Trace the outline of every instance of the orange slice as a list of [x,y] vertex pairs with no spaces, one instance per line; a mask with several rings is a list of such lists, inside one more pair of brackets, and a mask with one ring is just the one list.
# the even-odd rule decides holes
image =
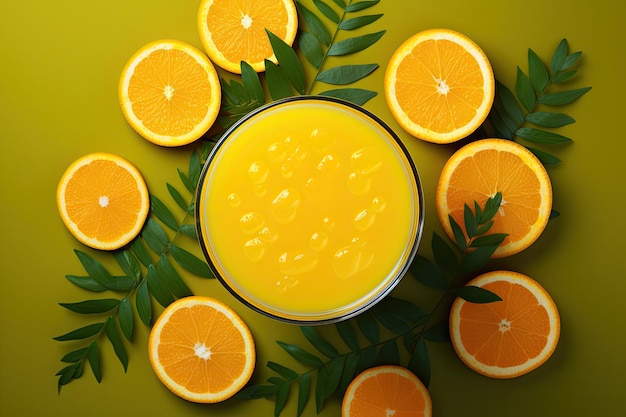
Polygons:
[[452,239],[454,234],[448,217],[449,213],[459,225],[464,225],[463,216],[464,204],[474,207],[474,200],[483,207],[487,199],[498,192],[502,192],[502,202],[499,210],[495,217],[490,233],[508,233],[507,237],[493,255],[494,258],[512,255],[525,249],[537,240],[547,225],[552,207],[552,191],[550,179],[545,168],[532,152],[513,141],[501,139],[483,139],[471,143],[461,148],[452,155],[443,168],[437,188],[436,205],[440,221],[447,235]]
[[83,244],[100,250],[113,250],[124,246],[139,234],[147,217],[150,205],[148,189],[142,176],[135,166],[120,156],[107,153],[91,153],[80,158],[71,164],[64,173],[57,188],[57,205],[62,220],[71,233]]
[[414,136],[426,141],[443,144],[454,142],[467,136],[480,126],[486,118],[494,101],[495,83],[492,68],[485,54],[476,43],[461,33],[448,29],[430,29],[416,34],[405,41],[394,53],[389,61],[384,80],[384,87],[387,103],[393,115],[402,128]]
[[386,417],[390,416],[397,417],[428,417],[432,415],[432,403],[428,390],[420,380],[410,371],[403,367],[391,365],[383,365],[368,369],[359,374],[349,385],[344,395],[342,405],[342,417],[356,417],[373,416]]
[[548,293],[534,280],[522,274],[509,271],[494,271],[482,275],[472,280],[468,284],[486,289],[500,296],[501,301],[484,304],[469,303],[459,297],[453,302],[450,315],[450,333],[453,346],[459,357],[468,367],[485,376],[496,378],[511,378],[523,375],[539,367],[551,357],[557,345],[560,333],[560,320],[556,305]]
[[265,58],[277,63],[266,30],[268,30],[288,44],[293,44],[298,28],[298,18],[295,3],[291,0],[203,0],[200,5],[198,13],[198,29],[203,46],[211,60],[218,66],[233,73],[241,73],[241,61],[248,62],[257,73],[265,70]]
[[123,113],[127,121],[142,137],[155,144],[169,147],[186,145],[200,138],[213,124],[219,113],[221,101],[221,90],[218,75],[213,65],[206,55],[195,47],[176,40],[160,40],[148,44],[138,50],[130,59],[123,70],[119,85],[119,99]]
[[154,324],[149,337],[149,360],[157,376],[163,384],[175,394],[191,402],[206,403],[214,403],[223,401],[233,396],[248,382],[254,370],[256,357],[254,341],[249,329],[242,319],[227,305],[216,299],[200,296],[191,296],[176,300],[165,309]]

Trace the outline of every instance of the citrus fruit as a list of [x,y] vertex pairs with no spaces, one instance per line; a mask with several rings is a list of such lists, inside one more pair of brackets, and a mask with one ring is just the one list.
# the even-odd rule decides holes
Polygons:
[[256,358],[254,340],[248,327],[235,311],[219,300],[202,296],[189,296],[175,301],[166,308],[156,321],[149,336],[149,360],[157,376],[163,384],[175,394],[191,402],[204,403],[214,403],[223,401],[233,396],[248,382],[254,370]]
[[453,142],[466,137],[482,124],[489,112],[494,100],[495,84],[492,68],[487,57],[477,44],[466,36],[453,30],[440,28],[422,31],[408,38],[393,54],[389,62],[384,79],[384,89],[387,103],[393,115],[402,128],[412,135],[425,141],[443,144]]
[[122,157],[107,153],[90,153],[73,162],[64,173],[57,188],[57,205],[62,220],[71,233],[81,242],[88,246],[103,250],[113,250],[124,246],[139,234],[147,217],[150,205],[148,189],[141,174],[135,166]]
[[277,62],[266,31],[270,31],[289,45],[293,44],[298,29],[298,18],[295,3],[291,0],[203,0],[200,5],[198,13],[198,27],[201,40],[205,50],[213,62],[218,66],[233,73],[241,73],[241,61],[246,61],[257,73],[265,70],[265,59]]
[[556,305],[544,288],[528,276],[516,272],[500,270],[486,273],[472,280],[468,284],[486,289],[498,295],[503,300],[485,304],[471,303],[457,297],[452,305],[449,322],[452,344],[459,357],[468,367],[485,376],[496,378],[511,378],[523,375],[539,367],[549,359],[557,346],[560,333],[560,319]]
[[123,113],[127,121],[142,137],[155,144],[169,147],[186,145],[198,139],[212,126],[219,112],[221,101],[221,90],[218,75],[212,63],[204,53],[191,45],[175,40],[160,40],[149,43],[138,50],[130,59],[124,68],[119,83],[119,99]]
[[432,405],[429,392],[422,382],[410,371],[403,367],[392,365],[383,365],[367,369],[360,373],[349,385],[344,395],[342,405],[342,417],[427,417],[432,415]]
[[450,157],[444,166],[437,185],[436,205],[439,218],[446,233],[452,240],[454,235],[448,216],[451,215],[460,226],[464,225],[464,204],[468,204],[472,209],[477,201],[482,208],[487,200],[498,192],[502,192],[502,201],[489,233],[504,233],[508,235],[492,256],[496,258],[512,255],[525,249],[537,240],[547,225],[552,207],[552,191],[550,179],[545,168],[532,152],[513,141],[501,139],[482,139],[463,146]]

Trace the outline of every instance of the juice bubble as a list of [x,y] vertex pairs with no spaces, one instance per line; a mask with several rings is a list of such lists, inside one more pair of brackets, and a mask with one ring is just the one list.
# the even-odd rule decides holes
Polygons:
[[269,168],[265,162],[261,161],[255,161],[249,166],[248,171],[248,176],[250,180],[253,184],[260,184],[266,181],[269,174]]
[[356,228],[360,231],[364,231],[370,228],[374,223],[376,219],[376,214],[368,209],[364,209],[357,214],[354,219],[354,224]]
[[379,213],[383,212],[386,207],[386,202],[385,198],[381,196],[377,196],[372,199],[371,207],[374,212]]
[[301,147],[303,146],[298,146],[293,152],[291,156],[292,160],[293,159],[296,166],[301,164],[306,158],[308,153],[306,149],[307,148]]
[[304,186],[304,194],[307,199],[313,201],[321,199],[324,195],[325,190],[327,190],[328,184],[324,181],[319,178],[315,177],[310,177],[306,182]]
[[369,175],[353,172],[349,174],[347,182],[347,187],[350,193],[359,196],[367,194],[370,190],[372,181]]
[[327,247],[329,239],[328,234],[324,231],[315,231],[311,236],[309,242],[309,247],[317,252],[319,252],[323,250]]
[[311,147],[316,151],[320,153],[326,152],[334,143],[334,135],[329,134],[327,130],[323,128],[315,128],[310,135],[310,139]]
[[293,170],[294,166],[293,162],[291,158],[287,158],[281,165],[280,168],[280,172],[283,178],[288,179],[292,177],[293,175]]
[[256,262],[260,261],[263,257],[265,253],[265,248],[263,242],[259,238],[255,237],[255,238],[248,240],[244,245],[244,253],[247,259],[251,262]]
[[258,198],[264,197],[267,193],[267,188],[266,184],[258,184],[254,185],[253,189],[255,196],[260,197]]
[[268,226],[264,226],[258,233],[259,238],[264,242],[267,243],[271,243],[269,244],[276,242],[278,239],[278,233]]
[[328,154],[322,157],[316,168],[319,173],[323,175],[329,175],[333,172],[338,168],[340,164],[339,159],[335,156],[331,154]]
[[335,229],[336,225],[336,223],[334,219],[330,217],[325,217],[322,219],[322,223],[324,230],[330,233],[331,232]]
[[286,159],[287,155],[287,151],[284,143],[280,142],[276,142],[268,147],[267,156],[269,161],[275,163],[282,163]]
[[278,266],[280,273],[289,276],[300,275],[313,270],[317,266],[319,259],[318,253],[309,250],[299,251],[295,251],[288,251],[281,254],[278,259]]
[[271,209],[277,221],[284,224],[289,223],[295,219],[299,205],[300,207],[301,200],[300,193],[296,190],[292,188],[285,188],[274,199],[271,204]]
[[299,280],[297,278],[289,276],[285,276],[276,282],[276,289],[277,287],[279,293],[284,293],[288,290],[293,288],[299,284]]
[[250,234],[254,234],[262,228],[265,223],[265,218],[262,213],[254,212],[250,212],[243,215],[240,219],[240,226],[244,233]]
[[350,278],[359,272],[365,270],[371,263],[374,257],[374,253],[369,246],[365,242],[361,242],[357,237],[348,245],[343,247],[336,251],[333,257],[332,262],[333,269],[337,276],[342,279]]
[[363,148],[354,152],[351,156],[351,165],[354,171],[361,174],[369,174],[377,170],[381,166],[382,162],[374,149],[370,148]]
[[227,197],[227,201],[230,207],[234,208],[238,207],[241,203],[241,198],[238,194],[234,193],[232,193]]

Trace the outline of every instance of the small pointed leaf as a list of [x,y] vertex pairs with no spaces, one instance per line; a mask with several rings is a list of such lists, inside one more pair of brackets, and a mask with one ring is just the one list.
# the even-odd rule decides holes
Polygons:
[[351,4],[346,7],[346,12],[354,12],[366,9],[371,7],[374,6],[380,2],[380,0],[364,0],[366,1],[361,1],[354,3]]
[[331,41],[331,35],[327,28],[317,15],[308,9],[297,0],[296,4],[300,13],[300,14],[309,30],[322,44],[326,46],[330,45]]
[[531,112],[535,105],[536,99],[535,92],[529,79],[527,75],[517,66],[517,76],[515,85],[515,89],[517,97],[520,102],[527,112]]
[[188,251],[182,248],[172,244],[169,244],[169,251],[175,261],[184,269],[200,277],[207,278],[215,278],[207,263]]
[[319,93],[319,95],[333,97],[345,100],[361,106],[366,103],[377,95],[377,92],[358,88],[344,88],[340,89],[336,89],[324,91]]
[[576,100],[589,91],[593,87],[587,87],[571,90],[545,94],[539,99],[539,103],[548,105],[555,106],[565,105],[571,103]]
[[375,43],[387,32],[384,30],[377,32],[368,34],[346,39],[342,40],[331,45],[327,53],[328,56],[342,56],[351,54],[362,51]]
[[379,67],[377,64],[364,64],[360,65],[344,65],[336,67],[320,72],[315,80],[329,84],[340,85],[344,85],[353,83],[367,76]]
[[368,15],[360,16],[348,19],[341,22],[338,29],[345,30],[354,30],[363,27],[376,21],[384,14],[376,14],[374,15]]
[[452,289],[452,293],[468,302],[475,303],[489,303],[493,302],[502,301],[501,297],[494,293],[486,289],[480,287],[468,285],[468,286],[461,287]]
[[166,206],[158,197],[152,195],[150,196],[151,204],[151,211],[161,222],[174,231],[178,230],[179,225],[178,222],[172,213]]
[[571,139],[557,133],[551,132],[536,128],[520,128],[515,132],[517,136],[533,143],[546,145],[557,144],[561,144],[571,142]]
[[313,2],[317,9],[325,16],[334,23],[339,23],[340,19],[340,18],[335,11],[331,7],[321,0],[313,0]]
[[298,93],[302,94],[304,93],[305,83],[304,70],[300,61],[294,49],[283,41],[282,39],[271,32],[266,30],[268,36],[273,50],[281,68],[283,73],[289,82]]

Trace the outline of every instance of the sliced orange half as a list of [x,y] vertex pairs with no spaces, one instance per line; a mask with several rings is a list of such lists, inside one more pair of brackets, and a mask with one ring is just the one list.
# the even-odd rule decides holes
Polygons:
[[203,46],[211,60],[218,66],[233,73],[241,73],[241,61],[247,62],[256,72],[264,72],[266,59],[277,62],[266,31],[270,31],[289,45],[293,44],[298,28],[298,18],[295,3],[291,0],[203,0],[200,5],[198,13],[198,29]]
[[414,373],[403,367],[392,365],[383,365],[367,369],[359,374],[349,385],[344,395],[342,405],[342,417],[363,417],[367,416],[386,417],[430,417],[432,413],[432,404],[430,395],[427,389]]
[[119,99],[124,116],[128,122],[142,137],[155,144],[169,147],[186,145],[200,138],[213,124],[219,113],[221,101],[221,90],[218,75],[213,65],[206,55],[195,47],[177,40],[159,40],[148,44],[138,50],[130,59],[123,70],[119,85]]
[[505,233],[509,235],[494,253],[492,257],[502,257],[516,254],[527,248],[539,238],[548,223],[552,207],[552,187],[547,171],[535,155],[526,148],[510,140],[498,139],[482,139],[464,146],[454,153],[444,165],[437,188],[436,205],[439,218],[444,230],[450,238],[455,239],[448,215],[452,216],[459,225],[464,225],[464,204],[468,204],[473,209],[475,200],[483,207],[487,199],[498,192],[502,192],[502,203],[489,233]]
[[148,189],[141,174],[135,166],[122,157],[107,153],[92,153],[79,158],[68,167],[61,179],[57,189],[57,205],[62,220],[71,233],[81,242],[88,246],[103,250],[112,250],[120,248],[128,243],[139,234],[147,217],[150,205]]
[[232,308],[217,299],[201,296],[191,296],[176,300],[165,309],[154,324],[149,337],[149,356],[150,362],[158,378],[167,388],[180,397],[192,402],[203,403],[214,403],[223,401],[235,395],[249,380],[254,370],[256,358],[254,340],[248,327]]
[[495,82],[491,65],[486,55],[478,45],[465,35],[450,29],[431,29],[417,33],[405,41],[394,53],[389,61],[384,80],[384,87],[387,103],[393,115],[402,128],[415,137],[431,142],[443,144],[453,142],[466,137],[479,127],[485,120],[493,103],[495,91]]
[[530,277],[511,271],[494,271],[481,275],[467,284],[486,289],[500,296],[503,300],[485,304],[470,303],[458,297],[453,303],[450,315],[450,333],[453,346],[461,360],[470,368],[483,375],[495,378],[511,378],[523,375],[539,367],[551,357],[557,345],[560,333],[560,319],[557,308],[553,300],[543,287]]

